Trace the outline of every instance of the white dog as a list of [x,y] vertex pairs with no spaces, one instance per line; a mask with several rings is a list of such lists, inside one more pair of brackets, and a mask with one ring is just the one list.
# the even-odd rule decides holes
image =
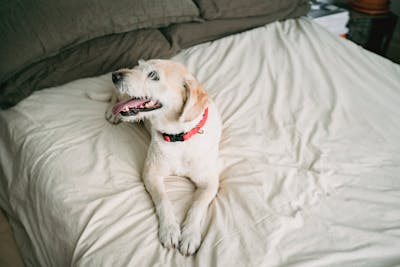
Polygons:
[[[150,123],[151,142],[148,151],[143,172],[143,180],[146,188],[152,198],[159,221],[159,239],[165,248],[178,248],[183,255],[193,255],[199,247],[201,242],[201,223],[206,214],[209,205],[217,193],[219,182],[218,148],[221,132],[221,121],[216,107],[200,84],[187,70],[183,65],[169,60],[151,60],[149,61],[140,61],[138,66],[132,69],[122,69],[112,74],[112,80],[117,90],[112,99],[110,108],[106,112],[106,118],[114,124],[120,121],[131,122],[136,122],[144,119]],[[167,196],[163,179],[171,175],[176,175],[189,178],[196,186],[193,202],[187,213],[185,220],[181,229],[175,217],[171,203]]]

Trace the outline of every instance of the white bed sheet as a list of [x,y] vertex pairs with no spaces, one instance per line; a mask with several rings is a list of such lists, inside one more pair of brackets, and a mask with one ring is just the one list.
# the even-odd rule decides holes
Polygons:
[[[218,105],[223,119],[223,135],[219,150],[223,162],[218,195],[210,206],[202,231],[204,240],[198,253],[192,257],[184,257],[176,251],[162,248],[157,235],[158,224],[151,200],[145,190],[140,177],[149,137],[140,126],[128,124],[111,125],[102,117],[107,104],[87,99],[86,92],[105,91],[111,89],[110,75],[74,81],[66,85],[37,92],[13,108],[0,112],[1,139],[0,204],[7,213],[26,264],[30,266],[325,266],[400,266],[400,67],[349,42],[332,35],[305,18],[273,23],[253,30],[187,49],[173,58],[183,63],[198,77]],[[193,188],[190,182],[181,177],[168,177],[167,188],[179,218],[183,219]]]

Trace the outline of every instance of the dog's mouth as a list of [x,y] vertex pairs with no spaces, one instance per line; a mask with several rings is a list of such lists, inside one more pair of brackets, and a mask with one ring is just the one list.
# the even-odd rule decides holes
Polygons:
[[162,107],[162,105],[159,101],[151,99],[152,98],[146,97],[134,97],[129,100],[125,101],[122,101],[115,104],[112,110],[115,115],[119,114],[123,116],[132,116],[136,115],[140,112],[145,112],[152,111],[158,109]]

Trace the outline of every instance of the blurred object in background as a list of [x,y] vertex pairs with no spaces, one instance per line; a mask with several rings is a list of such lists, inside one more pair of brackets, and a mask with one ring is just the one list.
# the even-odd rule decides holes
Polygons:
[[380,14],[384,14],[389,12],[389,7],[390,1],[388,0],[349,0],[348,2],[352,9],[356,11],[372,15]]
[[[392,35],[392,40],[389,44],[388,50],[386,56],[391,60],[399,64],[400,64],[400,24],[398,21],[397,24],[394,30],[393,37]],[[400,15],[400,1],[393,1],[390,6],[391,12],[392,12],[399,17]]]
[[[391,46],[393,37],[395,42],[399,43],[398,35],[396,38],[396,27],[398,16],[390,10],[390,0],[348,0],[348,4],[352,11],[350,14],[351,17],[348,26],[350,30],[348,37],[351,40],[367,49],[380,55],[386,57],[390,46]],[[398,63],[399,59],[387,57]]]
[[340,36],[345,37],[349,30],[346,26],[350,18],[348,9],[341,8],[333,4],[328,3],[325,1],[319,0],[321,1],[316,1],[312,2],[311,8],[307,16],[315,22],[325,28],[329,31],[335,34]]

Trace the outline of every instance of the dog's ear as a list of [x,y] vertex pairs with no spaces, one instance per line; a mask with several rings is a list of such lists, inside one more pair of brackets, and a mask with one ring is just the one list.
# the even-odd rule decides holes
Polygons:
[[198,81],[194,78],[191,74],[189,78],[185,79],[184,83],[185,97],[183,108],[179,119],[181,122],[185,122],[192,121],[202,113],[206,107],[208,100],[208,96],[206,92]]

